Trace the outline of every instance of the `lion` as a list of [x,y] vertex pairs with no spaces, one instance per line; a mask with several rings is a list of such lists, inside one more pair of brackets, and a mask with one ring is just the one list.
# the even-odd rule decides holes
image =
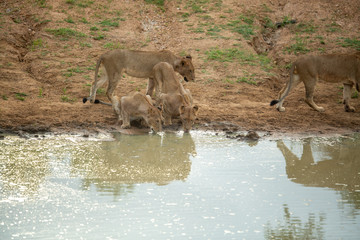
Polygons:
[[130,121],[134,119],[142,118],[145,122],[147,126],[148,126],[155,132],[162,132],[162,123],[163,119],[161,110],[154,106],[152,100],[149,95],[145,95],[139,92],[134,93],[126,96],[124,96],[119,99],[116,95],[113,99],[114,101],[112,104],[100,101],[101,100],[95,100],[95,103],[99,103],[111,106],[115,109],[115,111],[120,113],[118,116],[118,122],[122,121],[121,128],[125,129],[130,128]]
[[155,86],[156,94],[156,101],[161,103],[163,107],[164,125],[167,126],[172,124],[172,117],[180,117],[184,131],[187,132],[191,129],[197,114],[198,110],[198,106],[193,106],[192,96],[191,95],[190,90],[184,88],[183,86],[177,78],[173,68],[170,64],[165,62],[162,62],[155,65],[153,71],[153,79],[149,79],[149,85]]
[[305,102],[316,111],[323,112],[324,108],[316,105],[313,100],[314,89],[319,78],[330,83],[343,82],[343,103],[346,112],[354,112],[355,108],[349,105],[349,101],[351,97],[351,90],[355,83],[357,91],[359,91],[360,73],[360,57],[353,54],[329,54],[327,55],[308,55],[299,57],[294,63],[290,71],[290,80],[286,85],[279,93],[279,99],[271,101],[270,106],[277,104],[278,111],[282,112],[286,110],[282,105],[285,98],[293,88],[295,88],[301,81],[305,84],[306,96]]
[[[113,103],[117,100],[113,94],[123,73],[125,73],[131,76],[141,78],[149,78],[151,84],[151,79],[153,79],[153,69],[156,64],[160,62],[167,62],[172,66],[174,70],[183,76],[185,81],[194,81],[195,77],[194,67],[192,63],[192,56],[180,57],[175,55],[171,52],[167,50],[159,51],[147,51],[121,50],[117,49],[117,50],[108,51],[99,57],[96,65],[94,82],[92,84],[89,97],[83,99],[84,104],[88,99],[92,103],[95,101],[97,89],[103,85],[104,83],[108,81],[108,85],[106,94],[109,100]],[[105,73],[99,80],[98,77],[99,68],[101,63],[105,69]],[[154,86],[149,83],[146,95],[152,95]]]
[[160,97],[163,108],[164,126],[168,126],[172,124],[172,118],[176,117],[180,117],[180,118],[184,132],[188,132],[190,131],[195,120],[199,109],[197,105],[192,106],[190,98],[192,97],[189,92],[185,96],[178,93],[172,94],[166,94],[160,93]]

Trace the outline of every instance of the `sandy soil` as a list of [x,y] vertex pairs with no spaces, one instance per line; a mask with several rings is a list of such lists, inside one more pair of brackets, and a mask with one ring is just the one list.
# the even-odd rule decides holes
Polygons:
[[[275,133],[313,133],[318,134],[355,132],[360,130],[360,102],[355,93],[352,104],[358,111],[354,113],[345,112],[341,100],[342,96],[341,83],[332,84],[319,82],[315,94],[315,102],[326,109],[322,114],[313,110],[304,102],[304,88],[301,84],[285,100],[286,112],[279,112],[269,105],[270,101],[277,97],[279,91],[288,79],[288,67],[301,54],[344,53],[354,53],[359,50],[360,28],[360,1],[350,0],[344,6],[333,0],[304,2],[293,0],[246,0],[242,1],[226,0],[209,0],[202,4],[196,4],[192,1],[165,1],[163,8],[140,1],[34,0],[30,1],[2,0],[1,5],[0,25],[0,131],[24,131],[29,132],[52,131],[114,131],[119,127],[116,123],[116,115],[110,107],[82,103],[82,98],[88,96],[97,58],[106,51],[118,48],[149,50],[168,49],[179,55],[191,54],[196,70],[196,81],[184,85],[191,90],[195,102],[200,108],[195,129],[210,129],[230,131],[241,130],[265,131]],[[120,96],[136,91],[145,92],[147,80],[124,76],[115,92]],[[248,61],[241,57],[222,58],[218,55],[211,59],[210,54],[228,51],[243,52]],[[245,24],[254,31],[248,37],[238,32]],[[107,101],[104,87],[98,95],[99,99]],[[357,40],[345,47],[346,39]]]

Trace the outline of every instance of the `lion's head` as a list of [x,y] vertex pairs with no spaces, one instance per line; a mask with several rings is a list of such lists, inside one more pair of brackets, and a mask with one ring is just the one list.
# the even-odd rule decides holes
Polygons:
[[175,63],[175,71],[176,71],[181,74],[186,82],[195,80],[195,74],[194,67],[192,63],[192,58],[189,54],[189,56],[184,57],[180,60]]
[[154,130],[152,131],[158,132],[162,131],[162,115],[161,111],[157,108],[155,107],[149,107],[147,115],[147,122],[149,126]]
[[179,110],[180,110],[180,117],[183,127],[184,132],[188,132],[190,131],[195,120],[197,115],[198,110],[198,106],[197,105],[193,106],[186,106],[182,105]]

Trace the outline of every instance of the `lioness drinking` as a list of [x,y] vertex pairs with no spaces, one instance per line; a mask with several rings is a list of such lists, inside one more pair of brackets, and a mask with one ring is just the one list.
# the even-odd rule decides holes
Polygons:
[[163,115],[165,120],[164,125],[172,125],[172,118],[180,116],[180,117],[184,131],[187,132],[191,129],[197,114],[198,110],[198,106],[192,106],[192,97],[190,91],[187,89],[185,89],[176,76],[174,70],[171,65],[165,62],[160,63],[156,64],[153,70],[153,74],[154,78],[149,81],[149,85],[151,84],[155,87],[156,91],[157,102],[160,102],[163,106]]
[[[185,81],[194,81],[195,77],[195,74],[191,56],[183,57],[176,56],[171,52],[166,50],[162,51],[146,51],[124,50],[114,50],[107,52],[100,56],[97,62],[95,72],[95,78],[91,88],[89,97],[83,99],[84,104],[89,99],[91,103],[95,101],[97,89],[103,85],[108,80],[108,85],[106,95],[113,104],[115,100],[114,92],[123,73],[125,73],[131,76],[141,78],[149,78],[151,84],[151,79],[153,79],[153,69],[156,64],[160,62],[166,62],[170,64],[176,72],[180,73],[184,78]],[[99,66],[102,64],[105,69],[105,72],[102,77],[98,79]],[[154,87],[154,85],[148,84],[147,95],[151,95]]]
[[349,105],[349,101],[351,97],[351,91],[354,84],[359,92],[360,74],[360,57],[356,55],[344,54],[330,54],[328,55],[322,55],[316,56],[312,55],[302,56],[295,61],[290,71],[290,80],[286,85],[279,93],[279,99],[271,101],[270,105],[272,106],[276,104],[279,111],[285,111],[285,109],[282,105],[285,98],[293,88],[297,86],[301,81],[304,83],[306,92],[306,97],[305,101],[309,106],[318,111],[322,112],[325,109],[316,105],[313,100],[313,96],[316,83],[319,79],[329,82],[343,82],[343,100],[345,111],[350,112],[354,112],[355,108]]

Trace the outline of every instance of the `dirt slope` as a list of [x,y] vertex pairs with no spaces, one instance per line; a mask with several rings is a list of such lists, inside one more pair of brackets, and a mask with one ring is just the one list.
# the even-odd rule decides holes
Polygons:
[[[318,83],[314,101],[327,110],[323,113],[316,112],[304,103],[304,88],[301,84],[288,97],[285,102],[286,112],[281,113],[269,106],[269,102],[276,97],[278,92],[288,79],[288,67],[301,54],[344,53],[354,53],[360,50],[360,1],[350,0],[344,5],[334,0],[297,1],[293,0],[243,0],[165,1],[164,5],[149,4],[144,1],[108,0],[97,1],[83,0],[32,0],[28,1],[0,0],[0,129],[34,131],[61,129],[66,131],[103,129],[107,130],[116,129],[116,116],[110,107],[82,103],[82,97],[88,96],[97,57],[106,51],[119,48],[149,50],[168,49],[179,55],[191,54],[196,70],[196,81],[185,84],[191,91],[195,102],[200,106],[197,127],[288,132],[305,132],[320,133],[360,131],[360,102],[355,91],[352,103],[358,111],[354,113],[345,113],[341,101],[342,95],[341,84]],[[146,80],[124,76],[117,89],[117,94],[121,96],[134,91],[146,91]],[[98,93],[99,98],[106,101],[105,88]]]

